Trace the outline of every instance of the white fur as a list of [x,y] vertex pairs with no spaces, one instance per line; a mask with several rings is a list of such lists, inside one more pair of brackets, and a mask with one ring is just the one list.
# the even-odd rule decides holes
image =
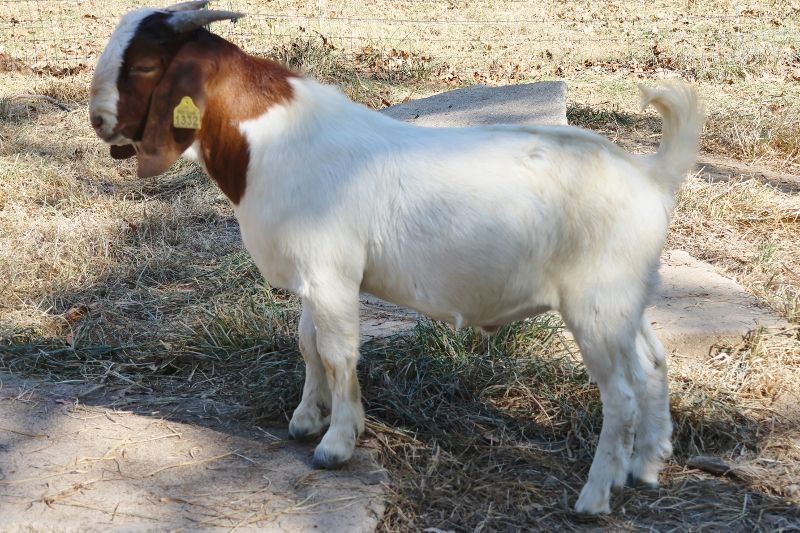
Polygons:
[[[90,116],[103,118],[103,124],[97,131],[101,137],[108,139],[117,124],[117,106],[119,99],[117,84],[120,69],[122,65],[125,51],[143,19],[159,11],[151,8],[142,8],[127,13],[122,16],[97,62],[91,86],[90,110]],[[108,140],[111,144],[127,144],[132,142],[118,134],[115,138]]]
[[491,328],[550,309],[559,310],[580,344],[588,369],[599,386],[604,405],[604,424],[589,478],[575,507],[579,512],[609,512],[609,490],[624,483],[628,474],[653,484],[664,458],[669,455],[670,426],[664,352],[642,313],[651,292],[677,189],[694,157],[701,118],[692,92],[676,89],[643,93],[665,116],[665,135],[658,155],[632,156],[596,134],[575,128],[543,126],[499,126],[458,129],[424,128],[398,122],[353,103],[334,89],[300,77],[292,80],[293,100],[239,126],[251,146],[245,195],[235,208],[245,245],[269,283],[299,293],[304,303],[299,339],[308,370],[303,396],[289,427],[294,436],[315,435],[331,424],[316,451],[315,462],[330,467],[349,458],[363,424],[363,411],[352,390],[358,351],[358,295],[361,290],[457,325]]

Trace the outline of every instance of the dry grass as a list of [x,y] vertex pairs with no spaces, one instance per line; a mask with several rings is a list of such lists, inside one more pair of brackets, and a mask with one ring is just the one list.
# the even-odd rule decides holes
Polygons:
[[[384,521],[385,530],[418,530],[424,527],[461,530],[525,530],[533,524],[542,530],[591,528],[681,530],[693,526],[700,530],[769,530],[794,523],[800,518],[797,507],[779,498],[797,475],[798,448],[784,435],[796,421],[781,420],[782,431],[772,426],[775,418],[765,412],[761,388],[775,384],[774,373],[787,367],[795,370],[779,386],[790,399],[795,394],[798,358],[797,339],[753,339],[732,351],[732,358],[716,357],[710,370],[706,363],[672,362],[672,409],[676,427],[676,456],[664,473],[664,487],[656,491],[627,489],[613,497],[617,515],[589,520],[575,516],[571,507],[587,471],[600,423],[600,398],[552,322],[535,321],[504,330],[486,355],[486,342],[469,332],[456,334],[425,323],[416,336],[386,348],[394,372],[388,373],[369,351],[364,361],[367,402],[371,407],[373,393],[379,392],[379,410],[367,411],[381,419],[371,426],[384,446],[385,460],[390,467],[395,502]],[[683,465],[688,457],[707,453],[743,465],[741,479],[713,479]],[[771,342],[770,352],[760,351]],[[766,356],[773,362],[763,367]]]
[[[131,164],[112,161],[86,122],[88,72],[38,64],[6,73],[0,92],[0,358],[0,368],[56,380],[82,380],[166,394],[208,397],[244,404],[258,421],[284,424],[299,398],[303,373],[294,335],[298,304],[291,296],[267,287],[241,246],[237,224],[224,196],[194,167],[181,163],[159,179],[136,181]],[[676,456],[663,475],[664,488],[654,491],[626,490],[614,496],[615,516],[587,520],[569,510],[586,474],[600,423],[599,398],[556,321],[549,316],[504,328],[490,343],[469,331],[455,332],[425,321],[412,334],[366,345],[360,369],[372,436],[391,474],[391,503],[381,528],[390,532],[432,528],[464,530],[569,529],[629,529],[766,530],[798,528],[798,412],[794,399],[800,395],[800,338],[797,331],[756,333],[737,346],[719,346],[703,361],[673,358],[671,374]],[[785,15],[782,27],[766,18],[744,17],[746,24],[766,24],[762,34],[776,39],[735,47],[736,55],[721,60],[737,38],[725,35],[711,52],[676,39],[643,40],[645,47],[581,47],[577,40],[520,55],[533,63],[518,67],[502,57],[473,70],[468,62],[483,60],[490,50],[447,49],[448,28],[425,50],[397,47],[384,52],[379,38],[355,50],[313,31],[269,44],[265,51],[341,86],[356,99],[376,108],[476,80],[489,83],[563,77],[569,84],[571,122],[597,129],[628,146],[649,150],[661,127],[651,114],[639,115],[635,82],[679,75],[694,80],[708,101],[709,119],[702,139],[705,151],[796,175],[799,161],[800,85],[790,77],[798,57],[781,39],[794,23],[791,3],[761,2],[750,7]],[[776,189],[733,168],[722,180],[705,172],[691,179],[681,196],[668,243],[715,265],[797,325],[800,321],[800,207],[797,190]],[[653,3],[658,25],[678,23],[681,16],[742,10],[730,2]],[[582,12],[544,1],[536,15],[559,20],[553,38],[591,23]],[[738,474],[715,478],[686,466],[687,458],[700,454],[716,455],[739,467]],[[502,18],[514,3],[488,2],[481,13]],[[474,3],[450,2],[460,17],[480,16]],[[606,9],[627,20],[624,4],[610,1]],[[419,9],[447,10],[445,5],[419,3]],[[714,31],[703,26],[694,32],[704,39]],[[626,23],[617,21],[607,31],[624,31]],[[638,21],[627,29],[643,32],[647,24]],[[486,28],[496,42],[503,28]],[[95,29],[109,21],[87,21]]]
[[720,270],[732,277],[791,321],[800,324],[800,195],[796,192],[787,194],[770,185],[754,180],[735,179],[724,182],[709,183],[695,176],[682,190],[668,245],[685,249],[697,257],[713,264]]

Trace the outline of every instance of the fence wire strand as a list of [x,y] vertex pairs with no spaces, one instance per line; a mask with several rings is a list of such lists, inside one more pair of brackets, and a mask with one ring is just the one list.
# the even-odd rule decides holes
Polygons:
[[[658,55],[659,46],[686,64],[730,66],[746,64],[750,57],[779,56],[783,49],[796,47],[800,15],[793,19],[766,7],[753,7],[753,3],[726,2],[727,9],[699,12],[683,9],[647,16],[637,16],[648,3],[643,0],[599,3],[594,11],[588,2],[581,7],[533,0],[484,0],[480,2],[457,0],[333,1],[272,0],[266,10],[263,2],[244,0],[225,0],[212,3],[212,7],[247,13],[238,23],[214,23],[213,30],[253,53],[270,54],[304,41],[333,50],[343,58],[368,65],[380,62],[408,67],[407,62],[425,63],[447,71],[473,73],[505,68],[529,71],[544,62],[567,58],[581,63],[646,61]],[[94,64],[121,14],[150,3],[139,0],[6,0],[0,3],[0,61],[17,63],[34,68],[44,66],[66,68]]]

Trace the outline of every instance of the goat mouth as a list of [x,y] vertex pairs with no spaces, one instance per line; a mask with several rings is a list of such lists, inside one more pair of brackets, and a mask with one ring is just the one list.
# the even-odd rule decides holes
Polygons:
[[113,146],[122,146],[132,144],[133,142],[132,140],[118,133],[108,137],[101,137],[104,142]]
[[110,154],[113,159],[126,159],[132,157],[138,153],[138,147],[134,144],[128,144],[124,145],[110,145]]

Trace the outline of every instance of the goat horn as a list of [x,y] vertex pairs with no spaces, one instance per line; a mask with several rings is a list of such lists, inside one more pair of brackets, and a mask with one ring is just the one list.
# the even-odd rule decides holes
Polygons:
[[172,12],[192,11],[201,9],[206,7],[208,0],[193,0],[195,1],[190,1],[178,3],[164,8],[165,11]]
[[245,14],[231,11],[205,10],[197,10],[193,11],[181,11],[173,13],[168,22],[175,31],[180,33],[191,31],[215,21],[241,18]]

